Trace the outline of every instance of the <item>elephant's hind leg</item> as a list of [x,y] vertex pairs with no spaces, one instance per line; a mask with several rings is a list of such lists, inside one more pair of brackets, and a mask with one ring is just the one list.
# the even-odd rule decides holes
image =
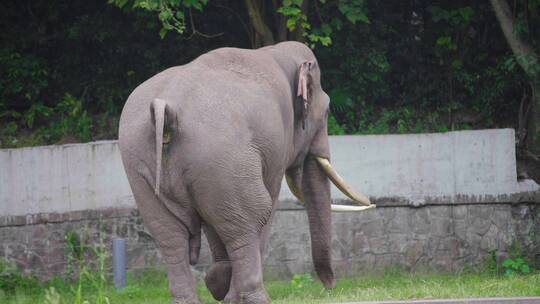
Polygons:
[[269,221],[272,211],[272,199],[262,180],[262,169],[248,162],[235,163],[234,172],[217,170],[213,167],[212,178],[212,187],[208,187],[208,179],[200,183],[194,183],[192,189],[194,198],[204,222],[212,227],[225,246],[228,257],[232,266],[232,275],[229,290],[225,298],[225,303],[264,304],[269,302],[263,283],[260,239],[263,228]]
[[166,207],[156,196],[153,189],[141,176],[128,175],[129,179],[139,211],[142,216],[145,225],[156,242],[159,248],[167,267],[169,283],[169,287],[173,297],[172,302],[174,304],[180,303],[185,304],[200,304],[197,296],[195,287],[196,283],[190,268],[189,232],[185,225],[175,216]]
[[212,253],[213,263],[209,268],[205,277],[205,282],[207,287],[215,299],[219,301],[223,300],[229,291],[232,272],[232,266],[226,250],[225,246],[213,228],[207,224],[204,224],[204,230]]
[[260,252],[260,243],[258,237],[250,243],[237,248],[229,246],[229,253],[232,265],[232,272],[231,287],[225,299],[225,303],[265,304],[269,302],[269,298],[263,285],[262,268],[262,260]]

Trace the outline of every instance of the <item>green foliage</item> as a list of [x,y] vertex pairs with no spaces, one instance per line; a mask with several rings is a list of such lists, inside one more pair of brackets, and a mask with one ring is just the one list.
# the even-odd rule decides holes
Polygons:
[[45,283],[40,282],[32,277],[23,276],[14,264],[0,261],[0,302],[4,303],[5,300],[15,299],[17,303],[22,295],[43,294],[39,301],[34,300],[30,303],[57,304],[65,303],[82,304],[110,304],[108,273],[106,262],[109,258],[106,247],[101,238],[94,244],[90,244],[75,232],[69,230],[65,235],[64,240],[68,265],[68,272],[65,278],[56,277]]
[[[318,0],[306,2],[299,0],[271,1],[258,1],[262,18],[273,35],[274,41],[285,39],[302,39],[313,48],[322,69],[322,83],[332,99],[328,130],[332,134],[369,134],[393,132],[439,132],[454,129],[516,127],[520,101],[531,75],[540,73],[540,62],[523,72],[518,64],[535,59],[512,55],[489,4],[485,2],[435,0],[431,1]],[[249,47],[257,45],[256,34],[244,1],[172,0],[110,0],[106,2],[52,0],[53,2],[33,1],[24,7],[10,5],[0,12],[3,28],[0,35],[5,42],[0,51],[0,147],[6,148],[115,138],[120,111],[128,95],[137,85],[165,68],[186,63],[209,50],[224,46]],[[540,42],[536,33],[540,27],[539,2],[517,0],[515,8],[516,30],[537,52]],[[479,118],[474,122],[452,121],[453,112],[471,109]],[[223,33],[218,38],[198,32]],[[274,20],[280,20],[286,27],[278,27]],[[169,32],[182,33],[178,35],[165,35]]]
[[62,299],[61,296],[52,285],[50,288],[45,291],[44,304],[60,304],[62,303]]
[[2,70],[2,77],[0,77],[0,111],[11,105],[24,105],[38,98],[43,90],[48,84],[47,77],[48,73],[41,59],[33,55],[24,55],[11,48],[0,48],[0,70]]
[[158,18],[162,25],[162,29],[158,32],[162,40],[169,31],[175,31],[180,34],[183,34],[186,30],[186,20],[185,16],[187,11],[194,9],[201,12],[207,4],[209,0],[132,0],[134,1],[126,0],[108,0],[108,2],[121,8],[125,7],[129,3],[133,2],[132,7],[135,8],[139,8],[158,13]]
[[351,1],[338,1],[338,10],[345,16],[347,20],[354,24],[359,21],[366,23],[370,23],[364,9],[364,0],[355,0]]
[[[67,279],[71,279],[74,274],[77,275],[76,284],[70,286],[70,292],[73,296],[73,304],[82,304],[89,303],[87,299],[89,297],[87,293],[92,295],[93,303],[98,304],[109,304],[109,298],[105,295],[105,291],[107,283],[107,272],[105,263],[108,255],[102,238],[95,244],[87,244],[80,235],[73,231],[67,231],[64,237],[67,261],[68,262],[66,275]],[[94,266],[89,262],[97,262]]]
[[[156,16],[143,10],[119,9],[104,2],[70,1],[56,1],[50,2],[34,1],[23,9],[12,4],[0,12],[2,24],[10,23],[0,33],[5,45],[0,50],[0,109],[0,148],[6,148],[115,138],[117,134],[117,121],[123,104],[132,90],[143,81],[164,68],[184,63],[200,54],[200,50],[179,44],[180,38],[171,36],[161,40],[157,34],[161,25]],[[211,41],[205,48],[213,48],[220,41]]]
[[[330,93],[332,101],[331,105],[333,112],[338,114],[345,113],[346,119],[351,122],[345,124],[341,124],[335,119],[334,115],[330,115],[328,119],[328,131],[330,135],[359,134],[379,134],[396,133],[400,134],[411,133],[444,132],[449,131],[445,121],[445,117],[441,117],[438,111],[427,111],[417,110],[411,106],[402,106],[393,110],[387,109],[376,110],[374,106],[369,105],[365,102],[360,102],[360,110],[355,116],[353,111],[356,105],[353,99],[347,95],[341,90],[335,90]],[[467,125],[460,125],[462,129],[467,128]]]
[[[462,272],[458,274],[446,273],[409,273],[401,271],[385,271],[383,275],[366,273],[356,278],[342,278],[337,281],[336,288],[332,290],[325,290],[319,280],[306,281],[301,290],[292,285],[290,281],[266,281],[265,286],[271,298],[273,303],[285,303],[290,304],[396,300],[409,300],[427,298],[507,297],[514,296],[539,296],[540,274],[536,273],[510,276],[501,276],[484,273]],[[110,284],[104,288],[104,294],[110,303],[154,304],[171,302],[166,272],[149,269],[137,275],[128,272],[127,287],[118,291]],[[0,302],[8,304],[42,304],[75,303],[76,299],[71,291],[73,286],[76,282],[57,281],[47,283],[39,289],[29,290],[14,297],[5,297],[0,292]],[[208,304],[216,302],[201,281],[196,288],[202,303]],[[83,302],[92,304],[97,302],[92,287],[83,282],[83,287],[87,292]]]
[[531,271],[530,267],[523,257],[521,243],[515,239],[509,247],[507,257],[503,261],[501,265],[504,271],[504,275],[509,276],[519,274],[526,274]]
[[518,240],[514,240],[511,244],[507,249],[506,256],[502,262],[503,263],[499,263],[497,259],[497,250],[490,250],[489,253],[484,262],[484,270],[488,273],[496,275],[504,274],[504,276],[511,276],[521,274],[521,275],[528,274],[533,272],[533,268],[529,264],[527,260],[523,256],[521,244]]
[[82,263],[85,251],[86,250],[84,244],[77,233],[73,231],[66,231],[64,236],[66,263],[67,261],[66,270],[66,277],[70,278],[74,274],[74,270],[76,266]]
[[91,139],[91,130],[92,122],[86,111],[83,109],[81,100],[74,97],[70,94],[66,93],[59,103],[56,105],[55,111],[59,118],[57,121],[50,126],[52,135],[57,137],[66,136],[73,134],[81,141],[87,141]]
[[302,4],[303,0],[283,0],[283,6],[277,9],[277,12],[283,15],[287,18],[286,25],[290,32],[291,31],[298,27],[308,30],[312,27],[307,21],[307,16],[303,14],[303,13],[300,7]]
[[503,261],[502,265],[504,269],[504,274],[508,276],[516,274],[526,274],[530,273],[530,269],[529,265],[525,263],[524,259],[520,257],[514,259],[508,258],[507,258]]
[[393,110],[383,110],[378,120],[371,122],[369,122],[366,117],[365,126],[360,125],[357,132],[361,134],[373,134],[396,133],[402,134],[409,133],[421,133],[437,131],[442,132],[447,131],[447,129],[443,127],[439,129],[435,129],[440,122],[436,121],[437,113],[427,113],[428,116],[432,115],[435,121],[433,125],[429,125],[429,123],[418,117],[419,115],[413,107],[404,107]]
[[289,31],[293,31],[298,28],[302,29],[303,35],[307,40],[313,49],[316,45],[329,46],[332,42],[332,33],[337,30],[341,30],[344,22],[349,22],[354,25],[358,22],[370,23],[369,19],[366,12],[364,0],[341,0],[336,3],[329,3],[325,0],[319,0],[319,4],[315,4],[316,6],[323,5],[321,9],[325,11],[325,16],[333,16],[326,20],[319,16],[319,26],[315,27],[309,22],[308,17],[304,13],[301,8],[304,0],[284,0],[281,7],[277,8],[277,12],[281,14],[287,18],[286,25]]
[[[7,128],[0,131],[0,145],[6,147],[15,147],[39,142],[58,141],[62,140],[73,141],[89,141],[92,137],[92,119],[83,108],[81,101],[67,92],[55,107],[50,107],[40,103],[35,103],[27,110],[22,113],[16,112],[6,112],[4,115],[12,120],[6,123]],[[17,135],[20,128],[34,129],[33,135],[21,141]],[[34,126],[39,121],[39,127]]]
[[7,296],[14,296],[17,291],[26,290],[31,291],[40,288],[40,284],[36,278],[30,277],[22,275],[19,270],[14,263],[11,263],[6,261],[0,260],[0,294],[3,293]]
[[474,15],[474,9],[469,6],[462,7],[455,9],[444,9],[436,5],[428,7],[428,11],[431,13],[433,21],[437,22],[441,21],[445,21],[453,25],[463,26],[467,26],[471,21],[471,20]]
[[290,283],[295,289],[296,290],[300,290],[306,287],[312,283],[313,279],[309,273],[305,273],[303,274],[294,274],[290,282]]
[[498,263],[497,258],[496,250],[490,250],[488,255],[484,260],[483,270],[490,274],[494,275],[498,275],[501,271],[501,268]]
[[328,124],[327,126],[329,135],[345,135],[346,133],[345,129],[336,121],[335,117],[331,114],[330,114],[328,118]]

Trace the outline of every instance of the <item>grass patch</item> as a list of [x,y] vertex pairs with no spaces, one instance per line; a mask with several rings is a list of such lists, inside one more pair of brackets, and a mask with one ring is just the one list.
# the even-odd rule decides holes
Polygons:
[[[309,276],[304,275],[292,281],[272,281],[264,283],[274,303],[321,303],[378,300],[455,298],[478,297],[535,296],[540,296],[540,273],[536,272],[531,274],[506,276],[493,274],[464,272],[459,274],[417,274],[395,271],[388,271],[383,274],[341,279],[334,290],[326,291],[317,280],[311,280]],[[118,303],[146,304],[169,303],[170,299],[166,275],[159,271],[148,271],[137,277],[129,276],[126,289],[116,291],[109,282],[103,291],[110,304]],[[68,283],[59,279],[54,279],[47,283],[36,285],[32,287],[16,288],[15,293],[9,294],[0,292],[0,303],[13,304],[42,303],[46,304],[75,303],[79,302],[74,294],[78,287],[77,283]],[[82,299],[92,303],[96,303],[97,290],[88,283],[82,282]],[[216,303],[206,289],[202,282],[198,286],[198,292],[202,303]],[[61,301],[56,303],[51,293],[51,286],[56,291]]]

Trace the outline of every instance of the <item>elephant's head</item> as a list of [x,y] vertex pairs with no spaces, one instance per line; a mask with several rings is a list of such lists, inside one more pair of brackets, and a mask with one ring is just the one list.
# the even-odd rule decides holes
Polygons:
[[[319,65],[312,51],[305,45],[295,42],[285,42],[269,48],[274,52],[274,57],[289,77],[293,94],[295,118],[294,127],[294,154],[292,162],[286,172],[286,179],[292,193],[306,206],[310,227],[312,246],[312,254],[315,268],[325,287],[332,288],[335,283],[331,262],[331,211],[359,211],[375,207],[366,196],[354,192],[335,171],[330,162],[330,153],[327,130],[327,122],[330,99],[321,86]],[[364,206],[347,206],[331,204],[329,180],[333,182],[340,190],[355,202]]]
[[295,114],[294,133],[294,160],[288,168],[286,176],[287,182],[292,193],[303,203],[304,199],[301,188],[302,180],[300,170],[306,160],[312,158],[319,164],[320,168],[333,183],[340,190],[357,204],[366,206],[354,206],[332,205],[332,211],[360,211],[374,207],[366,196],[353,191],[337,173],[330,163],[330,153],[327,129],[327,121],[329,112],[330,98],[321,86],[321,74],[319,65],[312,51],[304,43],[292,42],[284,42],[268,48],[276,53],[274,57],[289,76],[293,94],[293,106]]

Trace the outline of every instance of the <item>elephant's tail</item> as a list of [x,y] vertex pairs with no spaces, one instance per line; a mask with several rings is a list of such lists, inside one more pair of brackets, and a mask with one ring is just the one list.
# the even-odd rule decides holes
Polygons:
[[165,119],[166,101],[161,99],[154,99],[151,104],[151,115],[153,119],[155,125],[156,153],[156,167],[155,190],[155,194],[159,195],[162,164],[162,158],[163,136],[164,133]]

